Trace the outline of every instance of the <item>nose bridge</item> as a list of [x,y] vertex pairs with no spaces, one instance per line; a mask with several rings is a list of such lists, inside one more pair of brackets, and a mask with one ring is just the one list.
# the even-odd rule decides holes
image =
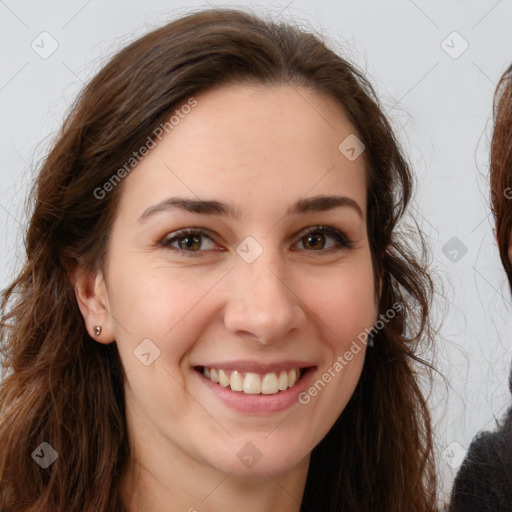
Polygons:
[[288,331],[298,326],[304,317],[300,302],[292,291],[293,287],[292,283],[287,283],[288,275],[286,267],[277,248],[270,248],[266,247],[254,260],[244,259],[243,254],[237,260],[234,268],[230,275],[230,299],[226,309],[225,320],[226,327],[234,332],[243,332],[248,333],[257,338],[263,343],[269,343],[284,337]]

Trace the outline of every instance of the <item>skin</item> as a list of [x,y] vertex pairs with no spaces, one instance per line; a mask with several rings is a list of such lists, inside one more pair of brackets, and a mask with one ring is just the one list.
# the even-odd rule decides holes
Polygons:
[[[103,269],[93,273],[76,272],[74,288],[89,334],[99,343],[117,342],[125,374],[127,420],[133,459],[122,480],[121,491],[131,511],[198,510],[299,511],[312,450],[328,432],[353,393],[364,363],[365,347],[306,406],[297,402],[283,412],[245,415],[226,406],[204,385],[193,366],[215,361],[254,360],[261,362],[292,359],[315,362],[315,382],[350,346],[360,332],[374,324],[378,314],[366,220],[366,183],[364,155],[351,162],[337,149],[340,142],[355,131],[341,107],[330,98],[302,88],[236,84],[217,88],[195,96],[199,104],[149,153],[122,183],[123,188]],[[172,196],[230,202],[241,212],[238,219],[174,209],[160,212],[138,222],[144,210]],[[288,216],[287,209],[298,200],[320,195],[339,195],[351,198],[361,208],[361,215],[350,205]],[[207,232],[191,257],[175,239],[172,248],[158,244],[181,228],[205,228]],[[143,339],[149,339],[160,349],[160,356],[147,367],[133,353]],[[250,264],[236,253],[237,245],[250,235],[264,251]],[[305,232],[316,225],[329,226],[341,232],[353,242],[351,248],[340,245],[331,235],[317,232],[311,241]],[[249,442],[256,446],[262,458],[250,468],[241,463],[236,453]],[[100,336],[94,334],[95,324],[103,326]]]

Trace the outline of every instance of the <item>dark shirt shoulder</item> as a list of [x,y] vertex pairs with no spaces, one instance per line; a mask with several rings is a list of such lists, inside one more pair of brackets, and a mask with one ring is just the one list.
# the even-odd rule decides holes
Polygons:
[[456,477],[451,497],[450,512],[512,512],[512,411],[509,411],[506,423],[498,432],[491,433],[487,432],[478,435],[474,439]]

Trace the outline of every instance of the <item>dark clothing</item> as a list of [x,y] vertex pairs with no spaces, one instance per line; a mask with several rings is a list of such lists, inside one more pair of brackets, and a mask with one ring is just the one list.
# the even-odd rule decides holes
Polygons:
[[512,408],[508,413],[505,424],[498,432],[492,433],[487,432],[480,434],[473,439],[465,459],[459,470],[453,487],[449,512],[512,512]]

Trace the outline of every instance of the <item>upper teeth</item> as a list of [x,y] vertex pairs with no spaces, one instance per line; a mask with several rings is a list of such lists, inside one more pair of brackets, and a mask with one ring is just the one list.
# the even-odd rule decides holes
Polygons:
[[300,377],[300,369],[296,368],[288,371],[273,372],[262,375],[250,372],[246,373],[240,372],[235,370],[231,372],[219,369],[203,367],[203,375],[210,379],[212,382],[217,383],[224,387],[229,387],[234,391],[239,391],[250,394],[274,394],[293,386]]

